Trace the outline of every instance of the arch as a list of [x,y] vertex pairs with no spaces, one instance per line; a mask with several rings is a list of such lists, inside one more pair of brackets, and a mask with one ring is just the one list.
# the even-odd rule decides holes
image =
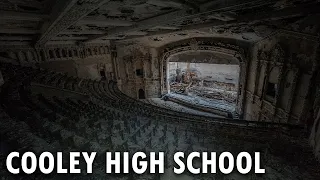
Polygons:
[[67,50],[63,49],[62,50],[62,57],[65,58],[69,55],[67,55]]
[[68,55],[69,57],[73,57],[72,52],[73,51],[69,49],[68,51]]
[[90,48],[88,48],[89,55],[92,56],[93,54],[92,49]]
[[60,53],[60,49],[57,49],[55,50],[56,58],[61,58]]
[[275,99],[278,92],[279,84],[279,78],[280,71],[279,67],[275,66],[271,68],[269,73],[268,74],[265,78],[264,92],[264,98],[270,102],[274,102]]
[[16,52],[10,51],[9,50],[8,55],[11,59],[14,59],[16,63],[19,63],[18,53]]
[[138,92],[138,98],[141,99],[145,99],[146,98],[145,95],[145,91],[143,89],[139,89]]
[[134,63],[133,61],[135,69],[135,73],[136,77],[143,77],[144,74],[143,61],[142,59],[137,59]]
[[268,79],[270,83],[271,82],[277,84],[279,80],[278,77],[280,73],[280,68],[277,66],[275,66],[271,68]]
[[167,65],[170,57],[179,54],[189,52],[207,52],[227,55],[232,58],[236,58],[240,67],[240,71],[238,89],[237,101],[236,103],[237,107],[236,111],[241,115],[243,114],[246,92],[245,87],[246,89],[247,73],[247,69],[248,65],[247,61],[247,57],[244,49],[237,45],[226,43],[218,42],[217,39],[207,38],[191,38],[193,39],[184,40],[180,42],[176,42],[165,46],[163,51],[160,55],[160,65],[159,70],[160,74],[161,84],[160,88],[161,94],[165,94],[168,88],[168,84],[163,82],[167,82],[166,78],[168,73]]
[[78,52],[75,48],[73,51],[74,56],[77,57],[78,57]]
[[29,62],[35,61],[35,59],[33,58],[36,58],[32,55],[34,54],[30,51],[27,51],[26,54],[28,63]]
[[49,55],[50,59],[54,59],[55,55],[54,57],[54,53],[53,50],[49,50]]

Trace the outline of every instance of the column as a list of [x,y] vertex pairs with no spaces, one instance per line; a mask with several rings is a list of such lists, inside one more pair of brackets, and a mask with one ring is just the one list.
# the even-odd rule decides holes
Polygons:
[[295,75],[293,79],[291,92],[290,95],[288,103],[286,108],[285,111],[288,115],[287,119],[288,118],[289,118],[291,114],[292,107],[292,103],[296,95],[297,87],[297,83],[299,80],[300,73],[299,69],[295,68],[294,71],[295,71]]
[[117,52],[112,52],[110,56],[112,61],[114,74],[115,75],[114,80],[116,80],[116,81],[120,79],[118,74],[119,70],[118,72],[117,59]]
[[63,48],[59,48],[59,52],[60,58],[63,58],[62,49]]
[[129,79],[129,67],[130,69],[129,64],[131,62],[127,61],[124,60],[125,65],[126,77],[128,81]]
[[57,58],[56,53],[56,49],[54,49],[52,50],[55,61]]
[[253,99],[255,100],[255,96],[259,95],[257,93],[259,87],[259,83],[261,71],[262,64],[261,63],[259,59],[257,62],[256,75],[254,85],[253,97],[254,95]]
[[165,93],[164,92],[164,87],[165,89],[164,84],[164,77],[163,68],[164,62],[163,61],[165,60],[161,59],[160,62],[159,73],[160,71],[160,78],[161,82],[160,80],[161,90],[161,94]]
[[241,84],[240,82],[241,87],[239,87],[240,92],[238,94],[239,97],[238,98],[241,104],[238,105],[238,112],[240,116],[244,114],[244,110],[246,98],[246,84],[247,80],[248,62],[241,62],[240,65],[240,69],[241,73],[240,78]]
[[150,55],[151,53],[150,62],[150,69],[151,71],[150,78],[154,79],[155,78],[156,78],[155,74],[157,70],[154,65],[156,65],[153,63],[159,63],[158,60],[158,53],[156,49],[155,48],[151,48],[153,49],[150,49]]
[[46,59],[49,59],[47,55],[47,53],[45,49],[41,49],[40,52],[42,54],[41,58],[43,56],[42,62],[43,60],[44,62],[48,60]]
[[266,88],[267,80],[269,76],[270,70],[270,63],[269,61],[265,62],[267,61],[263,62],[263,65],[266,65],[265,75],[264,79],[266,80],[263,82],[263,85],[260,99],[263,100],[263,97],[264,99],[266,93],[265,88]]
[[145,65],[145,60],[146,60],[144,56],[141,60],[142,61],[143,75],[143,79],[147,78],[146,77],[147,71]]
[[279,70],[280,68],[280,71],[278,77],[278,81],[277,85],[278,89],[277,90],[275,99],[273,103],[274,107],[275,105],[275,110],[273,116],[275,116],[276,115],[278,106],[279,106],[280,98],[283,92],[283,85],[285,77],[286,68],[281,64]]

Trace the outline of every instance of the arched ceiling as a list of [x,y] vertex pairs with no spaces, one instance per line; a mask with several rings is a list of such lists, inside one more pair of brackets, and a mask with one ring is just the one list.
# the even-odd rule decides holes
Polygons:
[[317,23],[318,18],[308,20],[308,23],[298,27],[295,23],[300,23],[305,17],[314,17],[319,11],[320,6],[318,0],[268,0],[185,0],[0,0],[0,45],[35,45],[56,44],[101,43],[111,40],[126,42],[137,41],[157,47],[181,39],[193,37],[225,37],[254,42],[266,37],[279,29],[288,29],[306,33],[316,33],[320,26],[310,27]]

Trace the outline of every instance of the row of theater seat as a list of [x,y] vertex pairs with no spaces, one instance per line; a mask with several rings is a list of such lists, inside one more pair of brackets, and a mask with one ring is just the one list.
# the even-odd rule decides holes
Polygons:
[[[22,152],[27,151],[41,152],[46,151],[61,151],[66,154],[72,151],[93,151],[98,152],[97,162],[94,166],[96,179],[106,178],[103,152],[110,151],[126,151],[133,152],[142,151],[146,152],[155,151],[165,151],[168,159],[166,166],[168,168],[173,166],[172,157],[173,153],[177,151],[189,152],[194,151],[226,151],[237,152],[242,149],[252,152],[257,150],[264,151],[274,147],[269,147],[271,143],[294,138],[296,142],[298,137],[291,137],[283,133],[283,129],[292,129],[301,131],[295,127],[272,124],[261,124],[244,121],[236,123],[232,120],[193,115],[157,107],[128,97],[119,90],[115,82],[96,81],[68,76],[64,74],[28,67],[23,67],[6,64],[1,64],[1,70],[4,75],[6,83],[1,87],[1,121],[0,125],[2,149],[0,155],[0,159],[4,158],[5,154],[14,150]],[[81,98],[60,96],[37,92],[32,90],[32,83],[37,83],[47,86],[48,89],[52,88],[61,89],[61,94],[66,90],[87,95],[86,99]],[[129,174],[126,179],[160,179],[159,175],[149,175],[137,176]],[[124,177],[108,175],[109,179],[120,179]],[[0,171],[2,177],[11,177],[6,172]],[[41,178],[42,174],[34,174],[33,178]],[[52,175],[51,179],[60,179],[58,175]],[[76,177],[69,175],[71,179],[80,179],[85,177]],[[203,178],[212,178],[213,175],[203,175]],[[252,147],[252,142],[256,143]]]

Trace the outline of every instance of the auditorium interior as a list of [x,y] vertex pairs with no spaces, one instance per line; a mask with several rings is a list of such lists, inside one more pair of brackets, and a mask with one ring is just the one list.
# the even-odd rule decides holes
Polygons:
[[[320,0],[88,0],[0,0],[0,131],[1,135],[0,162],[0,177],[6,179],[24,179],[25,174],[12,175],[6,169],[6,157],[11,151],[40,153],[46,151],[67,153],[75,151],[97,152],[93,175],[83,173],[79,175],[55,174],[46,175],[39,173],[27,175],[27,179],[100,179],[123,180],[214,180],[320,180]],[[230,152],[235,154],[244,151],[251,153],[261,152],[262,167],[266,170],[265,174],[250,173],[245,175],[235,172],[228,174],[191,174],[175,175],[171,170],[175,166],[172,155],[177,152]],[[165,168],[169,170],[164,174],[105,174],[105,151],[138,152],[166,152]]]

